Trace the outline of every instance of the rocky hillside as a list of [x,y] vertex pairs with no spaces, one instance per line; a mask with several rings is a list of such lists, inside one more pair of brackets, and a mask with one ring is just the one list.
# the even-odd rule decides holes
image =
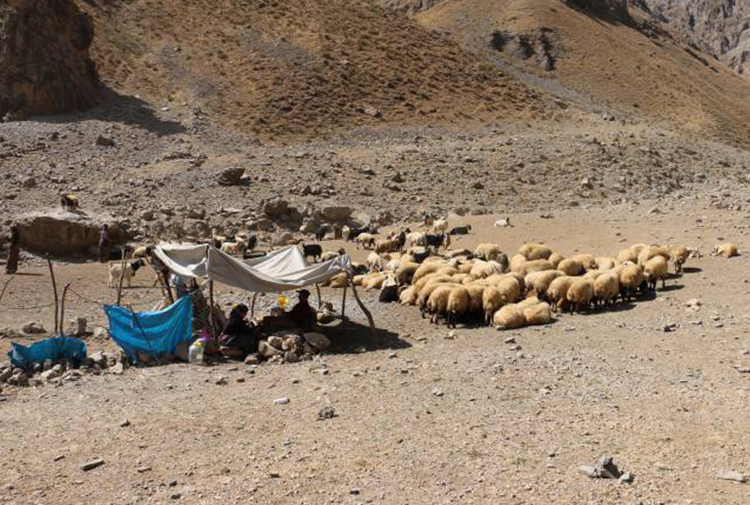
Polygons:
[[90,107],[99,100],[99,83],[95,68],[89,57],[88,51],[93,35],[93,28],[89,18],[80,12],[72,0],[12,0],[0,2],[0,119],[22,118],[29,115],[55,114]]
[[97,32],[92,53],[105,83],[122,95],[138,96],[160,108],[183,112],[188,117],[205,114],[227,127],[265,137],[283,138],[298,135],[319,135],[340,129],[394,125],[440,126],[504,118],[544,118],[546,105],[525,87],[484,60],[405,17],[377,7],[369,0],[316,0],[301,2],[290,0],[196,0],[191,2],[140,0],[113,0],[105,2],[81,1],[80,5],[94,20]]
[[750,112],[750,85],[738,75],[706,54],[670,36],[649,13],[635,6],[613,1],[595,8],[586,0],[449,0],[415,15],[416,19],[425,26],[450,36],[465,48],[480,53],[493,60],[502,68],[509,68],[528,82],[542,87],[566,101],[582,104],[607,116],[649,121],[682,131],[712,136],[723,141],[745,146],[750,146],[750,125],[746,120]]
[[696,45],[716,56],[724,63],[742,74],[750,73],[750,3],[745,1],[729,0],[640,0],[658,16],[672,27],[675,31],[684,35]]

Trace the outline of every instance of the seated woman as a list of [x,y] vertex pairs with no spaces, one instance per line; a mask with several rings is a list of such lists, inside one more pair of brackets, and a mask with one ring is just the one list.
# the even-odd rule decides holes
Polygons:
[[251,326],[245,319],[248,313],[248,307],[243,304],[237,304],[233,307],[219,340],[221,353],[227,356],[234,357],[243,357],[247,355],[258,351],[258,345],[259,341],[257,329]]

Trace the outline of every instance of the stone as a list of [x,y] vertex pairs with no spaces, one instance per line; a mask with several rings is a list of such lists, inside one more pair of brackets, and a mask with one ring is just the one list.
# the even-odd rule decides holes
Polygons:
[[117,362],[109,369],[112,374],[118,375],[122,375],[124,372],[124,366],[122,362]]
[[275,399],[273,401],[274,406],[275,405],[286,405],[290,403],[290,399],[286,397],[283,397]]
[[634,478],[632,474],[628,472],[626,472],[621,475],[618,480],[621,483],[629,483],[633,482]]
[[281,356],[282,352],[275,348],[265,341],[261,341],[259,344],[259,354],[265,358],[270,358],[274,356]]
[[282,350],[283,348],[284,340],[282,337],[276,336],[271,336],[267,338],[267,343],[277,350]]
[[432,390],[432,394],[437,397],[442,397],[444,394],[440,389],[436,388]]
[[314,332],[308,332],[303,335],[306,342],[313,347],[321,351],[326,350],[330,345],[330,340],[324,335],[320,333]]
[[242,179],[245,173],[245,169],[238,167],[231,167],[222,170],[218,175],[218,184],[224,186],[236,186],[242,184],[243,180]]
[[721,469],[716,471],[716,477],[721,480],[727,480],[736,482],[740,483],[744,483],[748,480],[744,475],[738,472],[730,470],[725,469]]
[[37,183],[36,184],[36,179],[33,177],[28,177],[23,179],[22,183],[21,183],[23,188],[30,189],[36,187]]
[[273,246],[285,246],[290,244],[294,242],[294,236],[289,232],[285,232],[275,238],[273,242]]
[[249,355],[245,358],[244,363],[247,365],[258,365],[261,363],[261,359],[259,355],[254,353]]
[[98,467],[104,465],[105,461],[101,458],[97,458],[87,462],[80,466],[83,471],[89,471]]
[[87,319],[83,317],[79,317],[70,320],[68,326],[68,335],[78,336],[83,335],[87,333]]
[[582,466],[579,466],[577,470],[580,473],[590,478],[598,478],[598,475],[595,467],[591,466],[587,466],[586,465]]
[[327,420],[336,417],[335,410],[334,408],[330,406],[326,406],[321,409],[318,413],[317,418],[319,420]]
[[215,382],[216,385],[227,385],[228,383],[225,377],[221,376],[217,378]]
[[99,339],[104,339],[109,338],[109,333],[107,328],[102,327],[98,327],[94,329],[93,334],[94,338]]
[[128,419],[124,419],[124,420],[120,422],[119,426],[122,427],[129,427],[131,424],[129,420]]
[[109,227],[111,241],[116,244],[125,242],[128,237],[123,228],[115,219],[107,215],[90,212],[71,213],[59,208],[49,210],[30,212],[18,216],[17,221],[20,233],[22,247],[33,252],[51,255],[57,257],[69,255],[92,255],[96,252],[102,226],[106,223]]
[[362,111],[364,114],[374,118],[381,118],[382,114],[379,110],[374,107],[368,105],[363,108]]
[[584,178],[583,180],[582,178],[581,185],[582,187],[588,189],[593,189],[593,184],[589,178]]
[[262,207],[262,211],[266,216],[273,217],[278,217],[289,212],[289,202],[283,199],[277,197],[263,202]]
[[336,204],[329,204],[321,209],[321,214],[323,218],[330,221],[339,222],[343,222],[347,221],[351,216],[354,210],[350,207]]
[[479,190],[484,189],[484,186],[482,182],[481,181],[477,181],[473,183],[472,188],[472,189]]
[[14,372],[12,368],[7,368],[1,371],[0,372],[0,383],[2,383],[6,382],[13,376]]
[[359,495],[360,493],[360,489],[358,488],[353,488],[348,492],[352,495]]
[[50,369],[40,374],[40,379],[44,382],[50,382],[60,377],[60,373],[58,371],[54,369]]
[[96,144],[97,146],[106,147],[112,147],[116,146],[114,141],[111,137],[103,135],[99,135],[96,140]]
[[32,335],[35,334],[43,334],[47,332],[44,327],[41,323],[37,322],[30,322],[25,325],[22,328],[23,333]]

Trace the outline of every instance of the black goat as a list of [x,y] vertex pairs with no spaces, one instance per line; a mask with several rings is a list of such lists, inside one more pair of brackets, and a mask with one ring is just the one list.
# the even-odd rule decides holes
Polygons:
[[133,246],[126,245],[121,247],[116,246],[111,248],[110,251],[108,261],[118,261],[128,257],[132,257],[134,250]]
[[320,225],[314,233],[315,237],[317,241],[322,241],[325,237],[328,232],[329,228],[327,225]]
[[449,235],[468,235],[472,229],[470,224],[465,226],[461,226],[452,228],[449,233]]
[[428,248],[434,248],[435,251],[437,251],[442,247],[447,248],[450,244],[450,239],[448,235],[442,234],[425,234],[426,243]]
[[354,227],[350,227],[349,229],[349,233],[347,234],[345,238],[347,242],[354,241],[356,240],[359,235],[366,232],[366,229],[364,227],[360,228]]
[[317,244],[304,244],[303,242],[302,246],[303,254],[305,258],[312,257],[315,261],[319,261],[323,251],[321,246]]

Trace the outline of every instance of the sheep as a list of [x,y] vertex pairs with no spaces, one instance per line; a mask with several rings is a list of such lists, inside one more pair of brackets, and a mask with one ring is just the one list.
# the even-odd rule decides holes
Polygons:
[[527,275],[524,279],[527,291],[534,291],[541,300],[545,300],[547,295],[547,291],[551,283],[557,278],[565,274],[557,270],[545,270],[547,271],[534,272]]
[[511,258],[509,266],[512,272],[519,272],[527,260],[524,256],[520,254],[516,254]]
[[425,247],[427,245],[426,240],[426,234],[422,232],[411,232],[406,235],[406,244],[409,248],[417,246]]
[[519,293],[526,293],[525,280],[525,276],[519,273],[513,272],[509,272],[511,273],[504,274],[504,278],[510,278],[515,279],[518,285],[519,289]]
[[518,253],[522,255],[529,261],[539,260],[542,259],[547,260],[552,254],[552,250],[548,247],[542,244],[530,243],[522,245],[518,252]]
[[406,234],[403,230],[400,233],[388,239],[384,239],[378,240],[375,244],[375,252],[380,253],[387,253],[394,252],[402,250],[406,241]]
[[391,273],[385,277],[380,289],[379,302],[384,303],[388,303],[397,301],[399,297],[398,294],[398,284],[395,278]]
[[507,218],[502,218],[495,221],[494,226],[495,227],[513,227],[513,226],[510,221],[510,217],[505,217]]
[[418,263],[410,262],[403,262],[405,263],[400,263],[398,267],[395,272],[396,278],[399,284],[399,285],[403,285],[410,284],[416,272],[420,266]]
[[381,272],[367,274],[362,281],[362,285],[366,290],[379,289],[381,288],[384,281],[385,281],[386,275]]
[[565,259],[561,254],[557,253],[553,253],[548,259],[548,261],[552,264],[555,269],[558,269],[558,265],[562,262],[561,261]]
[[463,258],[469,260],[475,257],[474,253],[468,249],[463,248],[461,249],[453,249],[444,251],[444,256],[449,259],[458,258]]
[[[357,286],[361,286],[363,281],[366,276],[366,274],[357,274],[359,275],[355,275],[352,277],[352,281],[353,285]],[[324,286],[328,285],[325,283],[323,283],[323,287]]]
[[572,259],[576,260],[581,262],[585,270],[592,270],[597,268],[594,256],[590,254],[579,254],[572,257]]
[[439,219],[433,223],[432,232],[436,234],[444,234],[447,232],[449,224],[447,219]]
[[581,278],[575,280],[570,286],[566,295],[566,299],[570,305],[570,312],[588,310],[594,294],[593,284],[592,280]]
[[494,261],[490,261],[488,262],[479,260],[473,264],[470,273],[473,277],[478,278],[485,278],[491,275],[496,274],[502,274],[503,270],[502,266],[498,263]]
[[405,289],[400,293],[399,298],[401,305],[414,305],[417,301],[418,293],[415,286],[410,286]]
[[614,272],[608,272],[601,275],[594,280],[594,303],[595,307],[601,305],[606,307],[616,300],[618,293],[619,295],[620,288],[618,275]]
[[530,273],[554,269],[552,265],[549,261],[542,259],[538,260],[534,260],[525,262],[516,272],[520,274],[524,276],[524,277]]
[[716,245],[713,249],[711,255],[714,256],[722,256],[728,258],[738,256],[738,249],[736,245],[732,243],[727,243]]
[[493,319],[494,325],[497,330],[503,330],[516,329],[522,327],[525,323],[525,319],[522,313],[515,304],[510,304],[502,307],[494,314]]
[[639,243],[640,244],[635,244],[631,246],[631,250],[635,253],[636,257],[637,257],[644,248],[649,247],[645,244]]
[[468,235],[472,229],[471,225],[466,225],[464,226],[454,227],[449,231],[449,235]]
[[469,294],[470,299],[468,312],[471,314],[480,314],[483,309],[483,297],[485,290],[489,287],[479,283],[474,282],[465,285],[466,288]]
[[545,302],[540,302],[528,307],[523,308],[521,311],[523,315],[526,325],[542,325],[549,324],[552,320],[552,313],[550,305]]
[[628,262],[637,263],[638,254],[632,248],[628,248],[620,251],[618,254],[616,259],[618,264],[622,264]]
[[154,246],[138,246],[133,252],[132,257],[136,259],[147,258],[152,255],[154,250]]
[[497,260],[498,257],[503,254],[503,252],[499,245],[495,244],[488,243],[479,244],[475,249],[474,254],[475,257],[486,261]]
[[320,262],[325,262],[330,261],[340,256],[346,255],[346,251],[342,248],[341,248],[337,251],[327,251],[322,254],[320,258]]
[[455,268],[457,269],[459,273],[470,273],[473,267],[473,263],[469,262],[463,262],[458,264]]
[[468,290],[463,286],[457,286],[452,288],[448,298],[447,309],[447,313],[448,327],[456,328],[456,321],[462,316],[468,312],[470,303],[470,296]]
[[679,276],[682,272],[682,268],[684,264],[688,258],[688,251],[685,245],[680,244],[678,245],[672,245],[670,248],[670,259],[674,262],[675,268],[675,273]]
[[487,286],[482,293],[482,308],[484,312],[484,319],[486,324],[490,324],[495,313],[505,304],[500,291],[496,286]]
[[322,247],[318,244],[306,244],[302,243],[301,245],[303,254],[306,260],[310,257],[312,257],[314,261],[319,261],[323,252]]
[[62,194],[61,197],[61,205],[63,209],[68,210],[73,210],[78,209],[80,205],[80,201],[77,195],[71,194]]
[[243,256],[247,248],[247,242],[246,242],[237,238],[237,242],[226,242],[222,243],[220,251],[231,256]]
[[124,265],[120,263],[111,263],[109,266],[109,273],[108,286],[112,288],[119,286],[121,277],[127,284],[127,287],[131,287],[132,278],[136,275],[137,271],[147,263],[142,259],[138,260],[133,262],[126,262]]
[[572,258],[562,260],[557,266],[556,269],[566,275],[571,276],[579,276],[584,273],[585,268],[583,264],[579,259]]
[[361,233],[356,237],[357,245],[358,250],[360,246],[364,249],[370,249],[374,248],[376,241],[376,237],[369,233]]
[[410,247],[407,251],[407,254],[412,255],[414,259],[413,261],[417,263],[423,263],[426,259],[430,257],[431,252],[428,248],[421,246]]
[[494,286],[497,288],[500,293],[502,302],[506,304],[510,303],[514,303],[518,300],[522,293],[522,286],[518,279],[509,276],[499,280]]
[[518,309],[522,311],[527,308],[534,306],[542,302],[536,296],[532,296],[520,301],[515,304]]
[[368,268],[369,272],[380,272],[385,270],[387,259],[377,253],[373,251],[368,256],[366,261]]
[[615,259],[608,257],[596,257],[595,261],[598,270],[606,271],[614,269],[616,265]]
[[426,275],[437,272],[441,268],[445,267],[445,264],[441,261],[429,261],[431,262],[424,261],[420,266],[414,274],[413,279],[414,284]]
[[571,285],[577,279],[574,277],[566,276],[562,276],[553,280],[548,289],[546,297],[551,304],[553,309],[557,312],[564,309],[564,306],[567,302],[567,293]]
[[655,290],[657,282],[660,278],[662,281],[662,288],[665,288],[665,281],[668,269],[667,261],[661,255],[657,255],[649,260],[645,265],[644,270],[644,279],[647,283],[650,289]]
[[642,267],[645,267],[649,260],[657,256],[661,256],[666,260],[668,260],[670,256],[668,248],[663,248],[659,246],[648,246],[643,248],[638,255],[637,264]]
[[424,317],[424,312],[430,314],[430,323],[437,323],[439,316],[447,314],[448,303],[449,297],[455,286],[450,284],[443,284],[437,286],[430,294],[424,305],[422,316]]
[[367,265],[362,263],[355,262],[351,262],[351,269],[353,274],[356,275],[363,275],[367,273],[368,269]]
[[621,294],[623,298],[629,301],[632,296],[636,294],[637,290],[643,282],[643,271],[641,267],[631,262],[626,262],[621,265],[618,272]]
[[344,226],[342,233],[343,236],[347,242],[353,241],[357,240],[359,236],[366,231],[366,227],[354,227]]
[[329,279],[328,285],[329,287],[338,289],[343,288],[347,285],[347,273],[343,272]]

